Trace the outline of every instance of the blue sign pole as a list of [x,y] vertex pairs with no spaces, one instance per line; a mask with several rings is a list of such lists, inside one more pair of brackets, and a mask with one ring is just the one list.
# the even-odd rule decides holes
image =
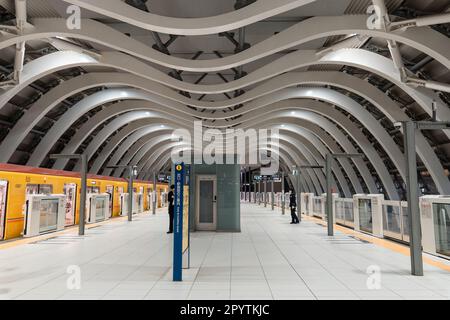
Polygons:
[[184,191],[185,173],[185,167],[184,163],[175,165],[175,181],[174,204],[174,236],[173,269],[173,281],[182,281],[182,277],[183,235],[183,202],[184,198],[183,195]]

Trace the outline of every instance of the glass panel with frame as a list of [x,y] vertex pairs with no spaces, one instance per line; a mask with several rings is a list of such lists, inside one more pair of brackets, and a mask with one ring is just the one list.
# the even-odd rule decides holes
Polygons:
[[107,202],[107,198],[102,197],[98,197],[95,204],[96,206],[95,211],[96,217],[96,221],[106,220],[105,211],[108,205]]
[[322,216],[322,198],[313,198],[313,214],[317,216]]
[[341,199],[337,199],[335,202],[335,217],[337,222],[345,222],[345,218],[344,205],[346,203],[342,200]]
[[402,209],[403,229],[403,240],[408,241],[410,233],[409,220],[408,211],[408,207],[402,205]]
[[398,205],[392,205],[388,204],[390,205],[383,205],[383,213],[384,217],[383,222],[383,226],[384,230],[394,234],[398,237],[401,237],[402,232],[401,227],[401,215],[400,204]]
[[443,255],[450,256],[450,203],[436,203],[433,205],[433,209],[435,229],[436,252]]
[[360,230],[371,233],[373,232],[372,213],[372,203],[370,199],[359,199],[358,203],[359,211]]
[[42,199],[40,202],[40,228],[38,232],[43,233],[57,230],[58,218],[58,211],[59,199]]
[[353,206],[353,202],[352,200],[350,201],[345,201],[344,203],[345,221],[347,222],[354,223],[354,217]]

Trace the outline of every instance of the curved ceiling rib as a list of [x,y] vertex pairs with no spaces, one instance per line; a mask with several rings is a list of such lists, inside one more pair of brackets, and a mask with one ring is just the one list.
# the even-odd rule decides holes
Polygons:
[[[332,138],[322,129],[313,126],[304,121],[305,129],[295,125],[282,127],[282,131],[290,130],[297,138],[305,137],[309,141],[315,141],[314,148],[322,144],[322,143],[326,145],[323,150],[323,155],[326,154],[326,147],[337,153],[341,152],[340,148]],[[134,136],[129,135],[130,134],[126,127],[123,131],[119,131],[117,135],[113,138],[121,141],[125,141],[113,155],[107,166],[116,165],[118,162],[136,141],[146,135],[145,131]],[[342,164],[353,185],[356,190],[362,190],[360,183],[353,169],[349,163],[348,159],[341,159],[340,163]],[[108,158],[112,151],[111,147],[104,151],[103,159]],[[99,168],[103,162],[101,159],[102,162],[91,168],[91,173],[98,173],[95,168]],[[369,184],[369,189],[374,193],[376,189],[373,184]],[[111,174],[111,169],[105,169],[104,174]],[[134,126],[134,123],[129,125]],[[79,163],[76,168],[79,168]],[[367,175],[370,179],[370,174]]]
[[[354,15],[350,16],[342,16],[314,17],[298,23],[293,26],[254,45],[250,48],[236,54],[218,59],[200,60],[191,60],[174,57],[163,54],[139,41],[134,40],[111,28],[91,20],[82,20],[82,29],[67,29],[66,19],[32,19],[33,28],[26,29],[22,35],[4,34],[0,37],[0,49],[23,42],[58,37],[64,37],[90,41],[147,61],[172,69],[196,72],[217,72],[244,65],[274,54],[281,51],[286,50],[311,41],[332,36],[355,34],[397,41],[419,50],[432,57],[447,67],[449,67],[450,56],[445,36],[427,27],[416,27],[403,31],[387,32],[367,28],[367,15]],[[94,54],[101,57],[101,56],[110,51],[104,50]],[[87,51],[80,47],[80,52]]]
[[[254,101],[253,105],[260,109],[269,104],[282,99],[285,100],[299,97],[321,99],[338,105],[353,114],[363,122],[371,118],[365,109],[359,106],[352,100],[338,93],[325,89],[316,88],[318,89],[287,89],[274,95],[268,96],[272,101]],[[154,99],[153,97],[149,97],[132,90],[114,89],[102,91],[95,94],[80,102],[79,105],[63,117],[60,121],[64,121],[64,119],[76,119],[86,112],[98,106],[114,100],[131,99]],[[57,134],[57,126],[53,127],[46,138],[41,142],[29,161],[29,165],[38,165],[38,161],[42,162],[45,156],[58,137],[70,127],[70,122],[63,126]],[[390,137],[384,137],[385,132],[374,120],[371,125],[365,125],[370,131],[376,133],[376,137],[385,148],[389,142]],[[392,145],[386,149],[391,156],[397,164],[397,167],[404,178],[404,173],[402,170],[402,155],[395,151],[396,147]],[[248,113],[253,110],[246,106],[239,110],[239,115]],[[406,115],[398,112],[395,121],[399,121],[407,119]],[[423,156],[424,141],[421,140],[419,153]],[[243,118],[233,122],[226,123],[227,126],[243,122]],[[194,112],[181,109],[182,112],[191,113],[192,116],[200,116]],[[236,115],[231,112],[228,117],[232,117]],[[48,142],[47,139],[53,139],[53,142]],[[354,105],[351,109],[345,107]],[[211,115],[212,119],[216,119],[214,115]],[[430,172],[437,172],[431,168]],[[261,116],[261,110],[257,113]],[[77,115],[73,115],[75,111]],[[45,146],[46,150],[42,150]],[[271,105],[270,109],[274,108]]]
[[314,2],[317,0],[259,0],[239,10],[211,17],[201,18],[176,18],[156,15],[135,8],[127,4],[121,0],[63,0],[63,1],[83,8],[127,23],[147,30],[176,35],[200,35],[213,34],[240,28],[265,19]]

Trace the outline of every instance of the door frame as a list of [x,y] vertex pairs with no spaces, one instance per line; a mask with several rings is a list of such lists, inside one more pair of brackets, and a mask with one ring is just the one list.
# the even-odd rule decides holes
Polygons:
[[[195,214],[196,230],[203,231],[217,231],[217,175],[196,175],[196,191]],[[213,196],[215,200],[213,200],[213,224],[200,223],[199,218],[200,220],[200,194],[199,189],[201,181],[213,181]]]

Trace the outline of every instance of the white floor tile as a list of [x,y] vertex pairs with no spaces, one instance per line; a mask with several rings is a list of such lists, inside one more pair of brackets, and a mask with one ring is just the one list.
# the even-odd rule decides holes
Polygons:
[[[450,299],[450,278],[447,272],[425,264],[425,277],[411,277],[409,270],[409,258],[384,248],[371,244],[364,244],[340,232],[331,240],[327,237],[325,228],[313,222],[304,220],[300,226],[289,225],[289,217],[255,205],[242,204],[242,233],[219,233],[201,232],[192,234],[191,268],[183,271],[183,283],[172,283],[172,237],[165,234],[167,223],[167,214],[139,215],[132,224],[115,220],[87,232],[87,236],[78,242],[76,232],[64,236],[76,239],[68,245],[21,245],[9,250],[0,250],[0,299],[88,299],[135,300],[144,299],[165,300],[184,299],[198,300],[217,299],[305,300],[388,299]],[[371,265],[381,266],[381,290],[368,290],[366,268]],[[79,266],[81,270],[81,290],[68,291],[66,282],[68,278],[67,266]]]

